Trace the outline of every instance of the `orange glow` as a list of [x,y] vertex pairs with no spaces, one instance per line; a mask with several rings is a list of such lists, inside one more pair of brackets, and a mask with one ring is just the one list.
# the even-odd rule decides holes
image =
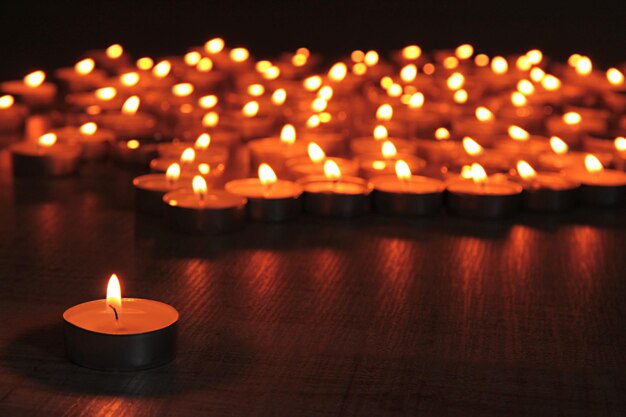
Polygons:
[[191,51],[184,55],[184,62],[189,66],[194,66],[198,64],[202,57],[202,56],[199,52],[195,51]]
[[408,180],[411,178],[412,174],[409,165],[403,160],[398,160],[395,164],[395,170],[396,176],[399,180],[404,181]]
[[381,88],[385,89],[385,90],[389,88],[393,83],[393,79],[392,78],[388,76],[385,76],[381,78],[380,83]]
[[294,126],[290,124],[285,124],[281,130],[280,135],[280,139],[281,143],[285,144],[290,145],[294,144],[296,139],[296,131]]
[[431,75],[435,72],[435,68],[434,64],[431,63],[427,63],[423,66],[422,70],[425,75]]
[[521,93],[516,91],[511,94],[511,101],[514,106],[517,107],[525,106],[526,105],[528,101],[525,95]]
[[132,115],[136,114],[140,105],[140,101],[139,97],[135,95],[128,98],[124,103],[121,110],[123,114]]
[[230,57],[234,62],[241,63],[245,61],[249,58],[249,52],[246,48],[240,47],[239,48],[235,48],[230,51]]
[[122,306],[121,288],[119,280],[116,274],[112,274],[108,282],[107,288],[106,299],[106,303],[107,307],[111,307],[116,310],[116,313],[119,314]]
[[202,126],[205,127],[209,128],[217,126],[219,122],[219,117],[218,113],[212,111],[205,114],[202,119]]
[[286,90],[282,88],[278,88],[280,89],[275,90],[272,95],[271,100],[273,104],[279,106],[285,103],[287,96]]
[[204,47],[206,51],[210,54],[216,54],[220,52],[224,49],[225,45],[225,43],[223,39],[219,38],[213,38],[205,43]]
[[575,68],[578,61],[582,56],[579,54],[576,53],[571,55],[568,58],[568,65]]
[[410,96],[410,98],[408,102],[408,106],[413,109],[417,109],[423,107],[425,100],[423,93],[419,92],[416,92]]
[[267,163],[261,163],[258,169],[258,176],[260,181],[262,185],[271,185],[277,182],[277,177],[273,169]]
[[148,57],[142,57],[136,61],[136,67],[141,70],[147,71],[151,69],[154,65],[154,60]]
[[245,117],[250,118],[257,116],[257,115],[259,111],[259,103],[255,101],[250,101],[244,105],[242,109],[242,113]]
[[269,69],[273,65],[270,61],[266,60],[261,60],[256,63],[255,66],[256,71],[262,74]]
[[326,156],[325,152],[323,150],[319,145],[314,142],[310,142],[308,145],[307,150],[308,155],[310,159],[313,163],[319,163],[325,160]]
[[385,169],[387,165],[384,161],[376,160],[372,162],[372,168],[373,168],[377,170],[381,170]]
[[181,172],[181,168],[179,164],[178,163],[174,163],[170,165],[169,166],[166,171],[166,178],[168,182],[168,183],[173,184],[177,182],[180,176]]
[[207,133],[201,133],[203,134],[199,135],[194,144],[194,147],[199,150],[206,150],[210,146],[211,138],[209,134]]
[[133,86],[137,84],[139,82],[140,78],[139,74],[136,72],[131,72],[127,73],[121,74],[119,78],[121,83],[125,86]]
[[472,179],[472,170],[470,165],[464,165],[461,170],[460,175],[463,179]]
[[530,136],[528,132],[524,129],[518,126],[512,125],[508,127],[508,133],[511,138],[518,141],[524,141],[528,140]]
[[180,158],[180,162],[183,164],[188,164],[194,162],[196,157],[196,154],[194,149],[190,147],[187,147],[182,153]]
[[264,86],[260,84],[253,84],[248,86],[247,91],[249,95],[256,97],[258,97],[264,94],[265,90]]
[[307,119],[306,123],[307,127],[312,128],[318,127],[320,125],[321,121],[319,116],[315,114],[313,114]]
[[100,100],[105,101],[109,101],[116,97],[117,93],[117,90],[113,87],[102,87],[104,88],[100,88],[95,91],[95,96]]
[[614,145],[616,150],[620,152],[626,151],[626,138],[622,137],[616,137],[614,141]]
[[584,76],[588,75],[592,72],[593,68],[592,62],[591,61],[589,57],[585,56],[581,56],[577,61],[575,65],[575,70],[578,75]]
[[24,77],[24,82],[28,87],[35,88],[41,85],[45,81],[46,75],[44,71],[39,70],[33,72],[29,74]]
[[487,175],[485,170],[484,169],[481,165],[477,163],[473,163],[471,166],[471,170],[472,178],[473,182],[477,184],[483,184],[485,183],[487,179]]
[[604,169],[603,165],[602,164],[597,157],[592,154],[587,154],[585,157],[585,162],[584,160],[586,170],[590,173],[595,174],[603,171]]
[[79,130],[81,134],[90,136],[95,134],[98,128],[97,124],[93,122],[87,122],[79,127]]
[[338,165],[334,160],[330,159],[329,159],[325,161],[324,166],[324,174],[327,179],[332,180],[339,180],[341,177],[341,171]]
[[206,73],[212,70],[214,65],[212,60],[208,57],[202,57],[198,63],[197,62],[196,69],[197,71]]
[[536,65],[540,63],[542,61],[543,57],[543,53],[538,49],[534,49],[527,52],[526,55],[531,64]]
[[438,140],[447,140],[450,138],[450,134],[449,130],[444,127],[439,127],[435,132],[435,138]]
[[409,60],[415,60],[421,56],[422,52],[421,48],[419,46],[415,45],[411,45],[404,47],[402,50],[402,55],[404,59]]
[[347,73],[347,65],[342,62],[338,62],[332,66],[328,72],[328,76],[332,81],[339,82],[343,80],[346,77]]
[[5,109],[9,108],[13,105],[15,100],[14,100],[13,96],[9,95],[2,95],[4,96],[0,96],[0,109]]
[[456,103],[461,104],[466,103],[469,97],[467,91],[463,89],[462,89],[455,91],[453,98]]
[[620,85],[624,83],[624,75],[621,71],[616,68],[609,68],[606,72],[606,77],[610,84],[615,85]]
[[485,54],[479,54],[474,58],[474,62],[477,67],[485,67],[490,64],[488,63],[490,62],[489,57]]
[[525,95],[529,95],[533,93],[535,89],[534,85],[529,80],[523,79],[524,80],[520,80],[517,84],[517,90],[521,93]]
[[205,179],[201,176],[197,175],[193,177],[192,184],[192,188],[194,193],[200,200],[204,200],[206,197],[208,190],[207,184]]
[[456,57],[452,56],[448,56],[443,60],[443,64],[444,68],[449,69],[454,69],[458,67],[459,63],[459,61]]
[[311,76],[306,78],[303,82],[304,88],[308,91],[315,91],[321,87],[322,83],[322,79],[321,77],[316,75],[317,76]]
[[128,149],[137,149],[140,147],[140,143],[139,141],[135,139],[130,139],[132,140],[127,141],[126,145]]
[[367,68],[369,68],[363,63],[356,63],[352,68],[352,72],[356,75],[363,75],[367,72]]
[[491,61],[491,68],[494,73],[500,75],[506,73],[508,70],[508,63],[505,58],[504,58],[500,56],[495,56]]
[[207,175],[210,174],[211,168],[209,164],[205,163],[200,163],[198,166],[198,172],[203,175]]
[[569,148],[566,142],[565,142],[560,138],[556,136],[554,136],[550,138],[550,146],[554,153],[561,155],[566,154],[569,150]]
[[544,78],[546,74],[545,73],[541,68],[536,67],[531,69],[530,74],[529,74],[532,81],[537,82],[541,82]]
[[198,104],[201,108],[208,109],[214,108],[217,104],[218,103],[218,99],[216,95],[207,95],[200,97],[198,100]]
[[465,78],[461,73],[457,72],[455,72],[448,77],[447,81],[447,85],[449,89],[453,90],[457,90],[462,88],[465,82]]
[[323,112],[319,114],[319,119],[321,123],[327,123],[331,121],[332,119],[332,117],[330,113],[326,112]]
[[408,64],[401,69],[400,73],[400,77],[403,81],[407,83],[412,82],[416,79],[417,73],[417,68],[415,64]]
[[547,90],[550,91],[554,91],[560,88],[561,84],[561,81],[556,77],[552,75],[548,74],[546,74],[541,81],[542,87]]
[[518,70],[523,71],[527,71],[531,69],[532,65],[530,61],[527,56],[523,55],[519,57],[518,57],[516,61],[516,66]]
[[384,121],[388,121],[392,119],[393,115],[393,109],[391,105],[389,104],[384,104],[380,106],[379,106],[376,112],[376,119],[379,120]]
[[91,105],[86,107],[86,113],[90,115],[96,115],[101,113],[101,110],[100,106],[96,105]]
[[297,67],[301,67],[305,65],[308,59],[308,55],[306,55],[301,53],[297,53],[293,56],[291,61],[293,65]]
[[493,113],[487,108],[483,106],[478,106],[475,111],[475,115],[476,119],[482,122],[484,122],[493,121],[495,117]]
[[484,150],[483,147],[470,137],[467,136],[463,138],[462,143],[465,151],[468,155],[473,156],[477,156],[483,153]]
[[519,160],[516,166],[517,170],[517,171],[520,177],[525,180],[531,180],[535,178],[536,176],[536,172],[531,165],[527,162],[523,160]]
[[81,75],[86,75],[92,72],[95,67],[95,63],[93,59],[89,58],[87,58],[77,62],[74,66],[74,68],[77,73]]
[[380,140],[385,139],[388,137],[388,131],[386,127],[382,125],[378,125],[374,128],[373,132],[373,136],[376,140]]
[[117,44],[113,44],[107,48],[105,52],[107,57],[111,59],[117,59],[121,57],[123,53],[123,48],[121,45]]
[[469,59],[473,54],[474,53],[474,49],[472,45],[468,44],[462,44],[455,49],[455,54],[458,59],[463,60]]
[[154,66],[152,70],[154,76],[158,78],[164,78],[168,76],[171,70],[171,63],[167,60],[163,60]]
[[46,133],[38,138],[38,145],[42,147],[49,147],[53,146],[57,142],[57,138],[56,134],[52,133]]
[[573,125],[578,124],[581,122],[582,118],[580,114],[576,112],[566,112],[562,117],[564,123],[568,125]]
[[194,109],[194,107],[192,104],[188,103],[183,103],[179,108],[179,110],[181,113],[188,114],[192,113]]
[[397,150],[395,146],[391,141],[387,140],[385,141],[384,141],[381,147],[381,152],[383,156],[385,159],[389,159],[393,158],[397,156]]
[[364,59],[364,63],[369,67],[375,66],[378,63],[379,59],[379,55],[376,51],[370,50],[365,54]]
[[356,63],[363,62],[365,54],[363,51],[359,50],[354,50],[351,54],[350,56],[353,63]]

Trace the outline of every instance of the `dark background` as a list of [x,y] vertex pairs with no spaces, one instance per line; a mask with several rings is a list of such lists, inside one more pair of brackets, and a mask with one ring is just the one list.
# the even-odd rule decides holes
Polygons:
[[455,2],[426,0],[298,1],[281,2],[241,1],[99,1],[51,1],[41,2],[4,0],[0,8],[0,73],[2,79],[20,76],[34,68],[52,68],[74,63],[81,52],[118,42],[139,55],[160,55],[185,52],[187,47],[197,45],[216,35],[224,37],[228,44],[248,46],[257,56],[270,56],[282,51],[305,46],[329,56],[339,55],[357,48],[387,51],[415,42],[427,50],[457,46],[460,42],[471,42],[478,50],[489,54],[523,52],[532,47],[539,47],[553,57],[562,59],[574,52],[585,53],[606,66],[622,61],[626,44],[626,7],[623,2],[571,2],[505,1],[494,4],[466,1]]

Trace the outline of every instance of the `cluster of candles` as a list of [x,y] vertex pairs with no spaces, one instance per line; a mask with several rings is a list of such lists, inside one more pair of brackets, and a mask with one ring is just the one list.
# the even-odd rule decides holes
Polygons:
[[[325,66],[321,57],[304,48],[271,60],[255,60],[244,47],[228,48],[222,38],[214,38],[180,56],[132,59],[120,44],[87,53],[74,66],[54,71],[54,83],[39,69],[19,80],[0,83],[0,132],[24,137],[10,147],[14,175],[52,177],[76,174],[82,162],[112,159],[124,165],[148,168],[153,172],[134,179],[137,212],[165,216],[171,226],[187,232],[218,233],[240,228],[246,220],[284,221],[305,212],[327,216],[352,217],[373,208],[384,215],[423,216],[445,209],[451,214],[481,218],[500,218],[520,209],[559,212],[579,204],[613,208],[626,202],[626,117],[626,86],[622,68],[597,69],[588,56],[573,54],[566,63],[552,62],[537,49],[507,57],[478,54],[470,44],[426,54],[416,45],[405,46],[385,60],[375,51],[353,51],[349,56]],[[136,370],[157,366],[174,359],[178,313],[172,306],[151,300],[122,298],[119,280],[114,274],[110,279],[106,298],[71,307],[64,314],[67,355],[77,364],[101,370]]]
[[[618,206],[626,201],[626,139],[620,135],[626,128],[626,92],[623,69],[599,70],[586,55],[573,54],[566,63],[552,62],[537,49],[519,55],[490,57],[476,52],[470,44],[426,54],[416,45],[405,46],[384,59],[375,51],[356,51],[326,66],[321,58],[304,47],[271,60],[255,60],[245,47],[228,48],[222,38],[214,38],[182,55],[155,60],[146,56],[133,61],[120,44],[88,53],[72,67],[57,69],[53,84],[40,69],[21,80],[0,83],[0,131],[22,131],[25,139],[11,147],[14,175],[62,176],[78,172],[81,161],[112,158],[124,164],[149,167],[152,173],[134,179],[137,211],[165,216],[171,226],[187,232],[218,233],[240,228],[246,220],[284,221],[305,212],[321,215],[350,217],[372,209],[385,215],[418,216],[435,213],[445,207],[450,214],[498,219],[522,207],[542,211],[562,211],[579,204],[606,207]],[[227,174],[243,154],[244,167],[237,179]]]

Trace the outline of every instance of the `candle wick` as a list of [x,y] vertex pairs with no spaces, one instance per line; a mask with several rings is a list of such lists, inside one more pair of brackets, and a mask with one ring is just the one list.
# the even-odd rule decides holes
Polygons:
[[115,320],[118,321],[119,319],[118,313],[115,307],[109,304],[109,306],[113,311],[115,316]]
[[270,184],[265,184],[263,193],[265,198],[268,198],[271,194],[273,187],[274,184],[272,183]]

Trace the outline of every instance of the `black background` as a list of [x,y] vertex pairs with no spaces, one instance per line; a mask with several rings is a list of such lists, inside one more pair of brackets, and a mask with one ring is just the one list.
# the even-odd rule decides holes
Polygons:
[[246,45],[258,56],[271,56],[279,52],[305,46],[329,56],[336,56],[357,48],[364,49],[374,48],[384,52],[415,42],[427,50],[450,47],[470,41],[478,50],[489,54],[523,52],[532,47],[539,47],[553,57],[563,59],[574,52],[587,54],[604,65],[612,65],[621,61],[626,44],[626,7],[623,2],[502,2],[494,4],[467,1],[455,2],[424,0],[368,0],[344,2],[323,0],[279,2],[241,1],[98,1],[80,1],[12,2],[3,1],[0,11],[0,74],[3,78],[20,76],[27,71],[40,67],[51,68],[73,63],[83,51],[119,42],[135,54],[154,56],[185,52],[187,47],[197,45],[216,35],[224,37],[229,45]]

